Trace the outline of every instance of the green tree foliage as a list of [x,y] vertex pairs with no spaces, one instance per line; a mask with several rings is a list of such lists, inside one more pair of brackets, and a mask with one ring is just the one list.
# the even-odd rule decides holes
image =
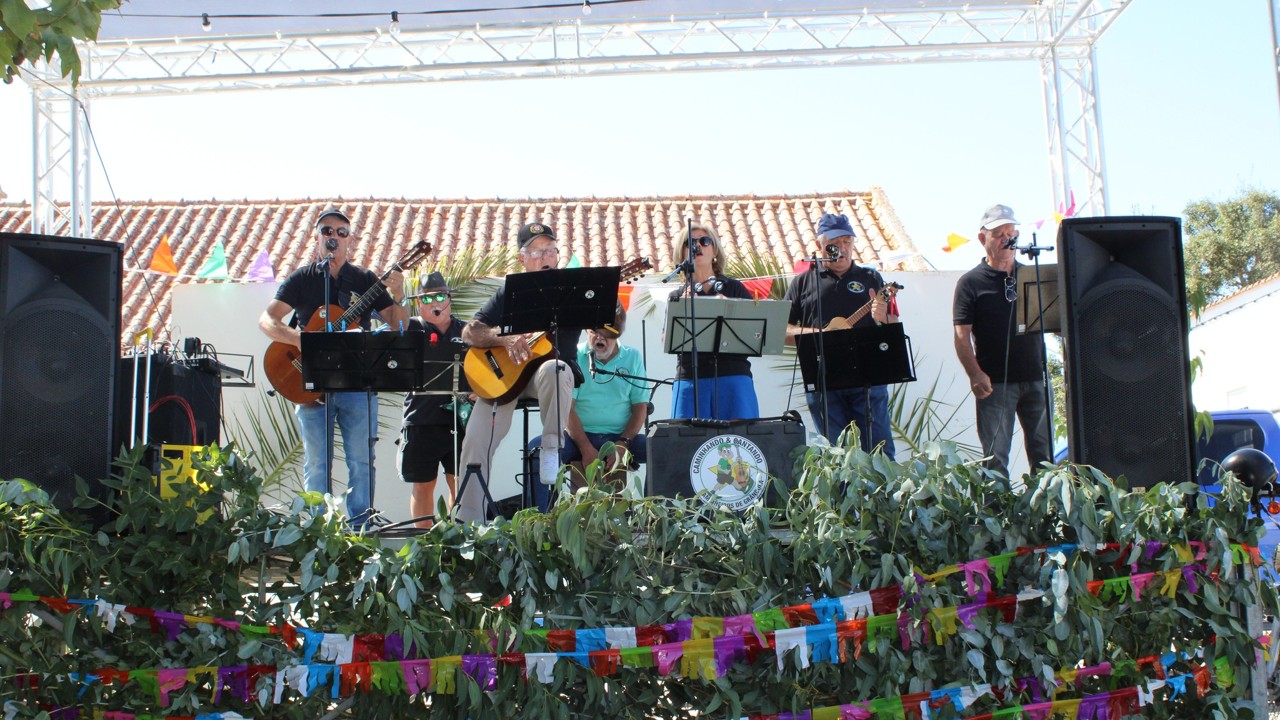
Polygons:
[[[281,513],[260,507],[260,478],[229,447],[196,457],[196,479],[211,488],[200,495],[187,488],[176,502],[159,500],[139,455],[122,458],[117,477],[108,481],[110,512],[93,519],[53,509],[40,491],[18,481],[0,482],[0,591],[28,597],[0,610],[0,701],[13,700],[20,720],[36,717],[40,708],[73,707],[171,716],[234,711],[248,718],[308,718],[739,718],[989,682],[1005,690],[1004,706],[1032,701],[1015,680],[1033,677],[1047,684],[1060,669],[1110,662],[1114,675],[1063,687],[1072,696],[1134,686],[1153,676],[1135,660],[1176,649],[1203,653],[1202,663],[1244,677],[1258,647],[1241,620],[1239,606],[1258,598],[1232,544],[1256,545],[1261,522],[1247,513],[1248,490],[1229,478],[1212,508],[1204,497],[1188,502],[1189,484],[1129,493],[1089,468],[1057,469],[1028,479],[1024,490],[958,460],[953,444],[936,443],[902,464],[849,447],[809,448],[799,464],[800,483],[781,512],[756,509],[741,516],[684,500],[626,500],[589,487],[560,501],[548,515],[529,510],[489,525],[443,523],[400,547],[345,533],[331,503],[299,498]],[[899,585],[903,600],[886,614],[892,629],[868,636],[844,661],[802,665],[789,653],[780,669],[771,651],[737,662],[715,680],[628,666],[600,675],[576,661],[558,661],[550,684],[525,679],[520,663],[500,663],[492,691],[459,672],[450,687],[414,696],[378,689],[330,694],[328,687],[271,704],[272,675],[257,676],[249,703],[203,679],[170,690],[166,709],[142,672],[124,683],[77,685],[71,673],[241,666],[287,667],[301,662],[300,653],[267,629],[284,623],[321,632],[367,635],[398,633],[424,657],[548,651],[548,639],[536,630],[658,625],[689,618],[740,615]],[[923,576],[968,561],[1017,552],[991,589],[999,597],[1036,589],[1012,617],[987,609],[949,631],[929,619],[939,610],[972,602],[963,572]],[[57,605],[58,598],[85,599],[244,623],[240,632],[209,623],[152,633],[146,620],[110,631],[92,609]],[[1234,718],[1243,683],[1220,682],[1144,708],[1147,718]],[[1091,588],[1141,572],[1179,572],[1189,562],[1173,549],[1204,542],[1194,590],[1185,582],[1165,597],[1158,582],[1135,595]],[[901,643],[895,613],[920,638],[906,647]],[[1276,614],[1274,588],[1263,585],[1263,612]],[[988,695],[971,712],[990,712],[1000,706]],[[1193,666],[1182,661],[1168,667],[1169,675],[1189,673]],[[76,505],[92,509],[98,502],[82,496]]]
[[123,0],[54,0],[45,7],[32,9],[26,0],[0,0],[0,56],[4,61],[4,81],[9,84],[25,64],[33,67],[40,60],[51,64],[55,55],[59,58],[61,77],[71,76],[72,82],[77,82],[81,71],[81,62],[74,42],[96,40],[104,11],[119,8]]
[[1184,212],[1186,217],[1184,254],[1188,297],[1191,307],[1198,308],[1280,271],[1280,195],[1257,189],[1249,189],[1240,196],[1220,202],[1205,200],[1189,203]]

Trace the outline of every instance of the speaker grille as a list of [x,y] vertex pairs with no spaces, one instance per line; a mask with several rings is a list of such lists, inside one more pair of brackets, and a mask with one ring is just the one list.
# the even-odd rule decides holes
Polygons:
[[74,475],[78,475],[93,483],[110,473],[112,380],[114,376],[114,336],[109,323],[82,300],[66,297],[35,297],[4,319],[3,377],[0,392],[0,412],[7,432],[0,434],[0,455],[6,476],[25,478],[41,486],[65,506],[74,496]]

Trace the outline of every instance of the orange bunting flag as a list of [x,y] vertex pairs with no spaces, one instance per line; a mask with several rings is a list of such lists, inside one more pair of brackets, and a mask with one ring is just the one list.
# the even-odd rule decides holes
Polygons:
[[948,235],[946,240],[947,244],[941,249],[945,252],[952,252],[958,247],[971,241],[969,239],[954,233]]
[[629,312],[630,308],[631,298],[633,286],[629,284],[620,284],[618,291],[618,301],[624,309]]
[[149,268],[150,270],[167,274],[174,275],[178,274],[172,251],[168,243],[168,236],[164,235],[161,239],[151,261]]
[[773,277],[746,279],[742,280],[742,284],[747,288],[755,299],[768,299],[771,293],[773,282]]

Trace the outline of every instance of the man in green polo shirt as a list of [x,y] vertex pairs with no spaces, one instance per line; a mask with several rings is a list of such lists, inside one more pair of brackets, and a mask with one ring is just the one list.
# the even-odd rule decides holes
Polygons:
[[[574,399],[560,453],[561,465],[579,461],[585,467],[600,457],[599,450],[607,442],[615,443],[612,457],[604,458],[606,467],[625,466],[630,461],[624,456],[628,451],[635,462],[644,463],[647,457],[644,427],[648,412],[648,383],[639,379],[645,376],[643,357],[638,349],[619,343],[619,337],[625,329],[626,312],[619,304],[613,324],[586,332],[586,343],[579,345],[577,358],[579,366],[587,376],[583,384],[574,390]],[[532,479],[536,502],[545,511],[551,504],[551,489],[536,478]],[[541,437],[531,440],[531,449],[541,445]]]

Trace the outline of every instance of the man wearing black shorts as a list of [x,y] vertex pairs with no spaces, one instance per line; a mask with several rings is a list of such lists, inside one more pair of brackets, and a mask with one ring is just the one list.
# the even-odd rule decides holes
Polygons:
[[[456,407],[460,401],[449,395],[421,395],[406,392],[399,464],[401,479],[411,484],[410,513],[419,528],[431,528],[438,468],[443,467],[448,490],[445,502],[451,502],[456,486],[456,463],[465,427],[465,418],[455,419]],[[429,333],[429,345],[457,344],[461,353],[464,322],[451,314],[451,292],[440,272],[431,272],[419,281],[417,293],[413,296],[419,313],[410,319],[407,331]]]

